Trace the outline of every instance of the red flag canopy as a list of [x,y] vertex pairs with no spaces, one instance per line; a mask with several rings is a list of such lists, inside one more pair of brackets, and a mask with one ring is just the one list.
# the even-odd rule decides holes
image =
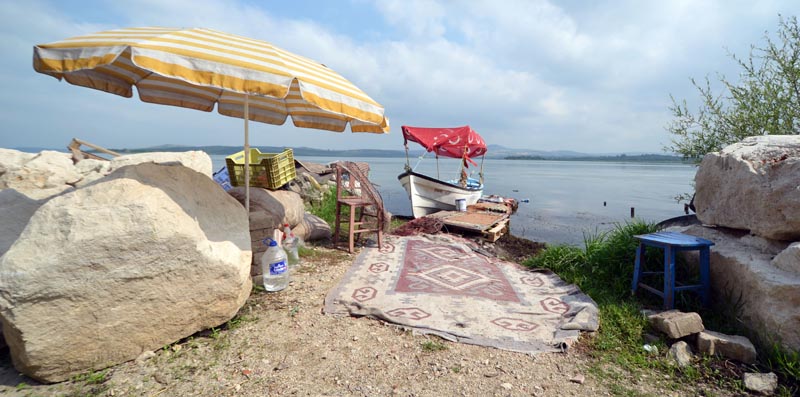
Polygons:
[[482,137],[469,126],[465,126],[452,128],[431,128],[402,126],[405,146],[410,141],[416,142],[423,146],[428,152],[433,152],[440,156],[455,158],[463,158],[474,164],[476,164],[470,158],[477,156],[484,155],[487,150],[486,144]]

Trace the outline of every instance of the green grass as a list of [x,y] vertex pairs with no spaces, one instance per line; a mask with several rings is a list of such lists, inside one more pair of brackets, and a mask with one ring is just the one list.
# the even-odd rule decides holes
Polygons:
[[107,376],[110,370],[106,369],[101,371],[91,371],[78,375],[74,379],[74,381],[79,382],[83,382],[88,385],[96,385],[101,384],[107,381]]
[[[647,318],[640,313],[644,307],[659,308],[662,301],[656,295],[645,293],[631,296],[630,287],[638,241],[633,236],[658,231],[656,224],[637,221],[617,225],[614,230],[584,235],[584,248],[565,245],[552,246],[523,263],[529,267],[550,269],[566,281],[575,284],[596,301],[600,311],[600,329],[595,337],[586,342],[590,355],[596,359],[591,371],[601,379],[618,379],[621,375],[607,371],[608,364],[621,368],[634,378],[644,371],[655,371],[690,384],[700,380],[728,389],[741,390],[741,380],[719,369],[720,359],[705,357],[691,369],[677,370],[659,358],[668,347],[662,342],[658,343],[660,356],[652,356],[643,350],[644,334],[649,332]],[[768,345],[755,340],[763,370],[777,373],[781,382],[777,395],[791,395],[797,392],[800,375],[800,359],[798,352],[789,352],[780,348],[776,344]],[[730,334],[748,335],[737,318],[742,304],[741,297],[731,296],[724,297],[728,303],[723,310],[708,310],[702,308],[698,299],[692,293],[680,293],[677,298],[677,306],[684,311],[696,311],[700,313],[707,328]],[[664,265],[662,251],[647,249],[645,262],[654,269]],[[624,387],[624,378],[617,381],[613,395],[631,395],[632,391]],[[692,267],[678,262],[679,274],[686,275]]]
[[432,340],[428,340],[426,341],[421,343],[421,347],[423,351],[428,352],[433,352],[445,350],[448,348],[446,345],[440,342]]
[[336,192],[335,187],[331,187],[328,191],[323,193],[323,197],[320,203],[310,205],[309,212],[319,217],[324,220],[333,228],[335,223],[336,201]]

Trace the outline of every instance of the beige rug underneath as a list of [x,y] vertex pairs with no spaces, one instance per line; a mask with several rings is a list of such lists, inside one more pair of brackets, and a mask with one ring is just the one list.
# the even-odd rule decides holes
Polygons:
[[516,264],[485,256],[473,250],[477,246],[469,240],[449,235],[424,235],[410,237],[386,236],[382,249],[364,248],[339,285],[326,296],[324,313],[338,315],[369,316],[428,334],[434,334],[449,340],[527,353],[565,350],[578,337],[581,330],[594,331],[598,328],[598,310],[594,301],[575,286],[565,282],[548,270],[528,270]]

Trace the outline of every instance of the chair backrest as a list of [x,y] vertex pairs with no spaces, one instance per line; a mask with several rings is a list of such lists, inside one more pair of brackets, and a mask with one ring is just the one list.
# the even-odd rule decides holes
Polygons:
[[379,192],[369,180],[367,176],[369,169],[368,163],[358,163],[347,161],[340,161],[332,164],[336,171],[336,181],[337,199],[342,198],[345,191],[358,196],[367,201],[375,207],[381,226],[385,220],[383,200]]

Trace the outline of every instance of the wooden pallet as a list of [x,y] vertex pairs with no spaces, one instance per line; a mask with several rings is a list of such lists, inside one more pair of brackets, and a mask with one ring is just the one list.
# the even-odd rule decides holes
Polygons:
[[492,211],[470,211],[466,212],[450,211],[441,211],[427,216],[440,219],[449,230],[473,233],[480,233],[487,241],[494,242],[508,232],[509,228],[509,215],[506,213],[500,213]]

